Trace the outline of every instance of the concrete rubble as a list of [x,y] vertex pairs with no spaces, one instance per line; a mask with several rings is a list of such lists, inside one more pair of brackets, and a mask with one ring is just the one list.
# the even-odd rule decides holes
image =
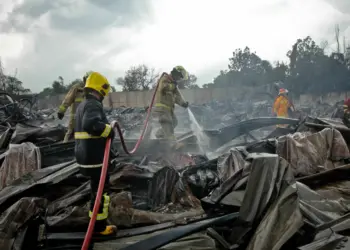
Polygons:
[[[184,109],[176,110],[179,122],[177,129],[178,140],[186,146],[177,152],[167,150],[164,141],[155,139],[152,135],[142,142],[140,149],[132,156],[126,155],[121,148],[118,136],[113,142],[114,149],[120,153],[113,161],[110,180],[112,189],[109,220],[120,228],[116,236],[105,238],[94,238],[92,248],[108,250],[117,249],[182,249],[237,249],[260,250],[296,249],[303,250],[326,249],[350,249],[350,154],[348,146],[350,142],[350,129],[334,116],[337,106],[319,105],[312,107],[300,107],[301,112],[293,118],[283,119],[270,116],[272,103],[266,100],[253,103],[229,101],[225,103],[214,102],[204,105],[190,107],[210,141],[202,153],[195,133],[190,130],[188,115]],[[74,141],[61,144],[66,128],[53,117],[54,109],[26,113],[13,106],[1,110],[0,148],[1,152],[0,185],[0,250],[52,249],[80,249],[88,223],[89,180],[82,176],[74,159]],[[127,145],[131,148],[137,139],[148,107],[142,108],[118,108],[106,110],[109,119],[118,121],[123,129]],[[276,128],[275,124],[288,124],[286,128]]]

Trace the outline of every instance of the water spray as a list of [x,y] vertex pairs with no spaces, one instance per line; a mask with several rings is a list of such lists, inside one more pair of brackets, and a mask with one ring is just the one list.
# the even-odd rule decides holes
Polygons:
[[[206,153],[205,150],[208,146],[210,140],[208,136],[204,133],[202,128],[198,122],[190,108],[189,106],[187,109],[190,121],[191,121],[191,129],[197,138],[197,144],[201,152],[205,154]],[[184,99],[182,93],[181,93],[178,88],[178,91],[182,99]]]

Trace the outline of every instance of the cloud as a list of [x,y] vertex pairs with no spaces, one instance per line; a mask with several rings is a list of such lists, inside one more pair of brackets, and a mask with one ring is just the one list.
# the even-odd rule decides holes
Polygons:
[[286,60],[285,54],[296,40],[310,35],[317,41],[326,40],[334,44],[334,25],[339,24],[343,35],[350,36],[350,6],[347,0],[185,0],[57,0],[53,1],[43,0],[2,0],[0,11],[0,53],[8,74],[18,68],[18,77],[32,90],[39,91],[61,75],[67,82],[79,77],[89,70],[97,70],[105,74],[112,82],[132,65],[146,63],[158,69],[168,71],[175,65],[182,64],[191,72],[198,76],[198,83],[209,83],[219,70],[227,68],[228,60],[235,48],[248,46],[262,57],[271,61]]
[[344,0],[326,0],[328,3],[339,11],[345,14],[350,14],[350,1]]
[[97,1],[87,0],[80,0],[76,1],[64,0],[47,1],[43,0],[31,0],[21,1],[11,4],[11,0],[6,0],[6,10],[1,10],[4,18],[0,19],[0,52],[7,70],[12,72],[18,67],[18,76],[31,90],[38,91],[48,85],[59,76],[63,76],[68,81],[79,77],[87,70],[94,69],[103,72],[108,62],[108,56],[112,53],[116,55],[134,44],[129,38],[146,23],[152,20],[151,15],[150,1],[144,0],[130,0],[126,1],[116,0],[101,0]]

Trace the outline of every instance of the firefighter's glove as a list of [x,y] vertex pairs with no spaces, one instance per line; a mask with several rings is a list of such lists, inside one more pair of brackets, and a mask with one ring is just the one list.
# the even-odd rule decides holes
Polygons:
[[184,108],[188,108],[189,106],[189,102],[184,102],[184,104],[182,105]]
[[57,115],[58,119],[62,120],[64,116],[64,114],[60,112],[58,112]]

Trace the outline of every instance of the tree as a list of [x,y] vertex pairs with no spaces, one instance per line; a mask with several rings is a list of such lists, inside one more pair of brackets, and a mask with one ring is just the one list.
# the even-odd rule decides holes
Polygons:
[[83,80],[79,78],[76,79],[72,81],[72,82],[65,86],[67,92],[68,90],[69,92],[69,89],[73,86],[77,84],[83,84]]
[[11,76],[6,76],[5,79],[5,91],[12,94],[22,94],[30,92],[30,89],[27,89],[23,87],[23,83],[15,77]]
[[59,76],[58,79],[59,83],[63,86],[64,86],[64,80],[62,76]]
[[266,83],[276,82],[280,81],[285,82],[286,79],[288,74],[289,69],[287,64],[283,62],[277,61],[271,71],[269,71],[264,80],[265,80]]
[[187,81],[183,81],[178,84],[178,87],[181,89],[187,88],[188,89],[195,89],[200,87],[196,84],[197,80],[197,77],[193,74],[189,74],[188,80]]
[[229,60],[228,70],[221,70],[219,75],[214,78],[213,85],[207,85],[203,87],[217,87],[240,86],[259,86],[267,83],[273,80],[278,77],[285,77],[281,75],[282,71],[280,66],[277,71],[269,61],[261,59],[255,52],[251,52],[250,47],[246,47],[243,49],[237,49],[233,52],[232,56]]
[[269,80],[268,74],[272,72],[273,68],[270,62],[266,60],[261,59],[255,52],[251,52],[250,47],[245,47],[244,50],[238,49],[233,52],[233,57],[229,58],[230,64],[228,65],[231,78],[235,78],[234,81],[229,81],[237,85],[254,86],[261,85],[265,83]]
[[236,49],[229,60],[228,69],[220,71],[219,75],[215,77],[213,83],[203,85],[203,88],[230,86],[252,86],[256,87],[277,82],[283,82],[286,87],[291,91],[292,95],[297,96],[304,93],[314,93],[321,94],[333,91],[343,91],[350,90],[350,74],[349,67],[350,49],[343,49],[343,52],[338,51],[327,55],[324,50],[327,46],[327,42],[323,41],[320,46],[309,36],[302,39],[297,39],[290,50],[286,53],[290,63],[279,62],[272,64],[268,61],[261,58],[256,53],[251,51],[249,47],[242,49]]
[[130,91],[149,90],[152,85],[154,85],[159,75],[159,74],[155,73],[155,69],[142,64],[143,65],[134,66],[125,72],[125,76],[123,77],[119,77],[116,81],[118,85],[122,86],[124,92],[125,91]]
[[342,53],[333,53],[329,56],[325,54],[324,49],[317,45],[315,41],[309,36],[303,39],[298,39],[296,43],[293,45],[292,50],[288,51],[287,55],[290,60],[290,74],[287,81],[289,87],[295,95],[299,95],[306,92],[311,92],[320,94],[332,91],[341,91],[349,88],[349,71],[346,66],[346,62]]
[[187,88],[190,89],[200,89],[200,87],[196,84],[192,84],[194,85],[191,85]]
[[[258,72],[261,68],[261,64],[262,62],[261,57],[257,56],[255,52],[251,52],[249,47],[245,47],[244,50],[240,49],[236,49],[233,53],[233,55],[229,60],[230,64],[228,66],[229,70],[232,71],[247,73],[254,71]],[[268,64],[267,60],[266,63],[264,64]]]
[[3,90],[11,94],[22,94],[30,92],[30,89],[25,88],[23,87],[23,83],[16,77],[17,73],[17,68],[14,75],[13,76],[5,75],[3,65],[0,57],[0,85],[2,89]]
[[66,92],[66,88],[62,83],[62,82],[55,80],[52,84],[52,93],[55,94],[62,94]]
[[64,84],[64,80],[62,76],[59,76],[58,79],[52,82],[51,87],[47,87],[42,90],[39,94],[39,96],[43,97],[48,96],[52,96],[56,95],[63,94],[69,91],[72,86],[79,83],[82,83],[82,80],[77,78],[77,79],[74,80],[67,85]]
[[212,83],[206,83],[205,85],[204,83],[202,87],[205,88],[213,88],[216,86]]
[[51,87],[47,87],[43,89],[39,94],[40,97],[42,98],[48,96],[52,96],[53,94],[52,89]]

